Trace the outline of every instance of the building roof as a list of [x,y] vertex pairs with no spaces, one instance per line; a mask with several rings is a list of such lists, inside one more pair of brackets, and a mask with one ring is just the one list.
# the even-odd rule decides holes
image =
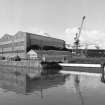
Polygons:
[[[18,31],[15,35],[12,35],[8,34],[2,35],[4,36],[0,38],[0,41],[5,41],[9,39],[16,38],[14,37],[18,38],[23,36],[27,34],[35,37],[35,39],[38,39],[41,40],[39,39],[43,40],[41,39],[46,40],[46,39],[48,40],[52,40],[56,41],[54,40],[59,41],[65,41],[63,40],[51,37],[41,35],[37,34],[35,34],[27,32]],[[32,38],[33,38],[33,37],[32,36]]]

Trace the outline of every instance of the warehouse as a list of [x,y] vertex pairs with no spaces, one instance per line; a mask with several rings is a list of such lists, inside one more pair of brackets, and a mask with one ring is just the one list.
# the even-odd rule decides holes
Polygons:
[[39,35],[26,32],[22,32],[20,31],[18,32],[14,35],[13,36],[8,34],[5,34],[0,40],[0,55],[1,57],[10,58],[17,56],[17,55],[22,58],[26,58],[27,54],[27,52],[31,50],[31,49],[36,50],[61,50],[65,49],[65,41],[59,39],[43,36]]
[[37,49],[50,50],[54,49],[57,50],[61,50],[65,48],[65,41],[58,39],[44,36],[34,34],[30,33],[26,33],[27,35],[27,50],[29,51],[31,49]]

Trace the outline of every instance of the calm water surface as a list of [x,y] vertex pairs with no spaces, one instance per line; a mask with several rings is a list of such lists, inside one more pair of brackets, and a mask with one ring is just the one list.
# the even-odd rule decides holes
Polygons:
[[68,75],[62,74],[52,75],[48,76],[44,76],[38,79],[33,79],[33,80],[28,78],[24,75],[20,74],[8,73],[6,73],[5,69],[4,71],[0,70],[3,72],[0,72],[0,105],[105,105],[105,84],[100,81],[100,77],[98,76],[91,76],[71,74],[66,74]]

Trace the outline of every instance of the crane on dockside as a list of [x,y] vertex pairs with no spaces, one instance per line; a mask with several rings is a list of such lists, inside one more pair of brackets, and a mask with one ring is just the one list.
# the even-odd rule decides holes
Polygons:
[[82,20],[80,27],[77,29],[80,31],[77,32],[75,37],[74,38],[74,45],[76,56],[78,53],[78,49],[80,45],[80,37],[83,26],[85,18],[87,17],[85,15],[84,17],[83,15]]

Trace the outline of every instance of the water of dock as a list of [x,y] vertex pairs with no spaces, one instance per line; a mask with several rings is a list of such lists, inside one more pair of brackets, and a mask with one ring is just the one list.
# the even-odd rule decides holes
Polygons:
[[27,75],[16,73],[11,72],[7,72],[7,71],[11,71],[10,68],[6,67],[0,66],[0,105],[24,105],[22,104],[29,105],[65,105],[104,105],[105,103],[104,98],[105,94],[104,90],[105,88],[105,84],[100,80],[100,76],[92,75],[87,74],[89,75],[80,74],[66,73],[68,74],[60,73],[52,75],[45,75],[38,78],[30,79]]

